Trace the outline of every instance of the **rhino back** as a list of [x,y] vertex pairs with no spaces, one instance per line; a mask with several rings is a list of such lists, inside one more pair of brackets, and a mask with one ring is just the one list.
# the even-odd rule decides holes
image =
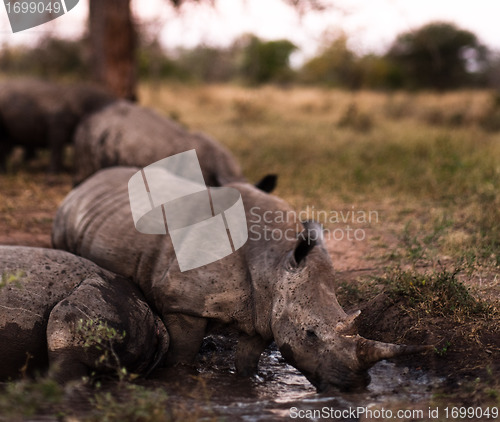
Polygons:
[[[156,259],[165,248],[161,244],[165,236],[157,235],[143,235],[135,231],[128,197],[127,184],[131,176],[140,169],[135,168],[118,167],[101,171],[88,180],[71,191],[57,211],[52,232],[52,242],[54,247],[66,250],[91,260],[101,267],[126,277],[138,279],[143,274],[151,274],[156,265]],[[149,253],[156,249],[156,254]]]
[[[57,304],[51,313],[47,328],[48,347],[50,363],[59,366],[57,377],[63,381],[87,375],[90,368],[99,372],[116,372],[118,368],[124,367],[131,372],[144,375],[160,363],[168,349],[168,334],[164,325],[148,305],[139,289],[130,281],[121,277],[115,276],[107,279],[99,278],[88,279],[74,290],[72,294]],[[102,323],[113,342],[114,355],[110,356],[103,355],[102,345],[92,345],[94,334],[93,330]],[[82,348],[82,343],[87,345]]]
[[214,186],[231,181],[244,180],[239,166],[228,150],[204,134],[191,134],[171,120],[163,117],[151,110],[125,101],[121,101],[107,107],[91,116],[80,124],[75,135],[75,156],[80,157],[76,163],[75,176],[75,182],[79,183],[99,169],[114,166],[138,166],[143,167],[166,157],[192,149],[196,149],[206,184]]
[[70,85],[66,87],[64,91],[65,101],[67,105],[72,111],[76,115],[81,118],[98,111],[109,105],[117,100],[115,96],[111,95],[108,91],[98,86],[91,84],[82,84]]
[[0,83],[0,114],[8,136],[17,145],[32,147],[47,147],[51,137],[60,135],[61,138],[58,145],[71,142],[74,129],[80,120],[85,116],[100,109],[114,101],[115,98],[103,90],[92,85],[63,85],[35,79],[15,79]]
[[149,302],[154,305],[163,316],[169,313],[185,313],[202,317],[215,318],[223,322],[238,321],[247,327],[253,323],[250,313],[254,311],[249,304],[251,300],[251,287],[248,278],[248,266],[241,250],[213,263],[184,272],[180,271],[169,235],[142,234],[135,229],[130,207],[127,188],[130,177],[140,169],[134,168],[117,167],[100,171],[73,190],[65,199],[56,214],[53,227],[52,240],[54,247],[64,249],[91,260],[100,266],[123,276],[132,278],[141,288]]

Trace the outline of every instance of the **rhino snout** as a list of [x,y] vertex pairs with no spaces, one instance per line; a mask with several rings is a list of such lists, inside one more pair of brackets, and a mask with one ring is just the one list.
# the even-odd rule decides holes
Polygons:
[[367,370],[357,357],[354,349],[352,354],[350,350],[340,350],[339,353],[335,353],[328,349],[321,351],[321,347],[317,348],[306,348],[309,350],[304,350],[294,349],[288,342],[279,347],[281,353],[285,360],[300,371],[319,392],[325,392],[333,388],[342,391],[353,391],[365,388],[370,382],[370,377]]
[[336,335],[327,342],[321,340],[319,336],[314,336],[307,331],[304,338],[295,338],[296,342],[290,341],[283,343],[280,347],[280,351],[287,362],[303,373],[319,392],[323,392],[333,388],[343,391],[354,391],[362,389],[369,385],[370,381],[368,370],[377,362],[384,359],[388,359],[403,355],[429,351],[433,346],[413,346],[384,343],[366,339],[358,335]]
[[321,374],[316,374],[316,376],[308,379],[316,388],[319,393],[329,392],[331,390],[339,390],[345,392],[352,392],[362,390],[370,384],[371,378],[366,370],[354,371],[347,368],[337,368],[333,371],[328,371],[328,370]]

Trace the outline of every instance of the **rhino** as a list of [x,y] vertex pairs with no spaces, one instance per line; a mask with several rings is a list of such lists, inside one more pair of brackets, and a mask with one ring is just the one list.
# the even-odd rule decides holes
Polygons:
[[334,267],[322,239],[322,231],[317,223],[296,221],[296,214],[285,201],[261,191],[248,183],[232,183],[225,186],[239,190],[245,209],[249,236],[244,246],[224,258],[198,268],[181,271],[175,253],[170,235],[142,234],[135,229],[130,207],[127,186],[129,179],[137,172],[137,168],[118,167],[100,171],[69,193],[58,210],[54,222],[52,236],[53,245],[90,259],[105,268],[129,278],[139,285],[150,305],[157,309],[169,333],[170,343],[166,358],[167,365],[192,363],[210,327],[222,325],[239,333],[235,357],[236,371],[243,376],[251,375],[257,370],[260,355],[274,340],[286,361],[301,371],[320,392],[332,387],[344,390],[362,388],[369,383],[368,369],[378,361],[404,354],[426,351],[430,347],[389,344],[363,338],[356,333],[355,319],[359,312],[347,314],[338,303],[334,290]]
[[[115,166],[138,166],[143,167],[169,156],[193,149],[197,152],[206,184],[210,186],[221,186],[230,182],[246,181],[237,161],[229,151],[213,139],[202,133],[190,133],[172,120],[162,116],[152,110],[127,101],[121,100],[105,108],[82,121],[75,134],[74,144],[76,161],[74,181],[77,185],[100,169]],[[269,192],[275,188],[276,176],[270,175],[260,181],[257,186],[261,189]]]
[[[101,374],[117,371],[123,367],[134,373],[147,374],[161,362],[168,348],[168,334],[161,320],[148,305],[138,287],[128,280],[100,268],[92,262],[64,251],[39,248],[0,245],[0,379],[5,380],[45,370],[50,365],[54,377],[62,382],[88,375],[94,372]],[[104,336],[112,336],[99,339],[99,331]]]
[[114,101],[114,97],[99,87],[88,84],[62,85],[34,79],[17,79],[0,82],[0,171],[5,171],[7,159],[11,151],[16,145],[25,148],[25,157],[29,159],[34,157],[37,149],[46,148],[50,149],[50,158],[49,171],[58,173],[62,168],[64,146],[72,143],[74,132],[80,120]]

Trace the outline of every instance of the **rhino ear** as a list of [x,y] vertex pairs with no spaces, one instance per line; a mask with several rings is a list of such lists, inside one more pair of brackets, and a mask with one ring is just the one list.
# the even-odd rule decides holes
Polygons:
[[299,234],[291,259],[293,268],[299,266],[301,263],[315,246],[323,244],[323,231],[322,227],[318,222],[307,221],[302,223],[305,229]]
[[259,182],[255,184],[255,187],[262,191],[267,193],[271,193],[276,188],[278,176],[275,174],[269,174],[265,176],[259,181]]

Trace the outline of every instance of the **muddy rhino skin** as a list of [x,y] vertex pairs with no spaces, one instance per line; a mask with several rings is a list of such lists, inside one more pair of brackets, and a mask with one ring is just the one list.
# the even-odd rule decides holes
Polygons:
[[67,85],[57,84],[45,81],[30,79],[17,79],[0,82],[0,171],[5,171],[7,158],[11,150],[17,145],[25,148],[27,158],[33,158],[37,149],[46,148],[50,149],[50,171],[55,172],[62,170],[62,163],[64,146],[72,143],[74,132],[80,120],[114,101],[114,97],[98,87],[83,84]]
[[[95,371],[101,373],[116,371],[122,365],[133,373],[145,374],[160,363],[168,347],[168,335],[162,322],[152,311],[135,285],[127,280],[102,269],[87,260],[62,251],[48,249],[10,246],[0,246],[0,374],[0,379],[17,378],[22,372],[31,373],[44,370],[49,363],[54,370],[54,376],[61,381],[77,378]],[[88,321],[101,322],[121,333],[125,331],[125,338],[114,341],[113,347],[120,361],[119,365],[111,359],[98,364],[98,359],[103,353],[93,342],[83,346],[88,338],[78,327],[81,319],[84,328]]]
[[[380,360],[402,354],[423,351],[426,347],[387,344],[365,339],[356,334],[354,320],[358,313],[347,315],[337,302],[333,287],[334,273],[332,262],[322,243],[322,232],[317,224],[297,222],[294,211],[283,201],[248,184],[236,183],[228,185],[240,191],[247,216],[249,239],[243,247],[224,259],[181,273],[169,235],[146,235],[136,231],[131,214],[127,186],[129,179],[139,169],[119,167],[100,171],[71,192],[64,200],[56,215],[52,233],[54,246],[85,257],[110,270],[130,278],[139,284],[148,302],[157,309],[171,336],[167,364],[191,363],[199,349],[210,322],[228,325],[240,333],[236,355],[236,370],[245,376],[256,371],[261,352],[274,340],[287,361],[298,369],[321,391],[333,386],[346,390],[365,386],[369,381],[367,369]],[[297,239],[297,230],[302,231]]]

